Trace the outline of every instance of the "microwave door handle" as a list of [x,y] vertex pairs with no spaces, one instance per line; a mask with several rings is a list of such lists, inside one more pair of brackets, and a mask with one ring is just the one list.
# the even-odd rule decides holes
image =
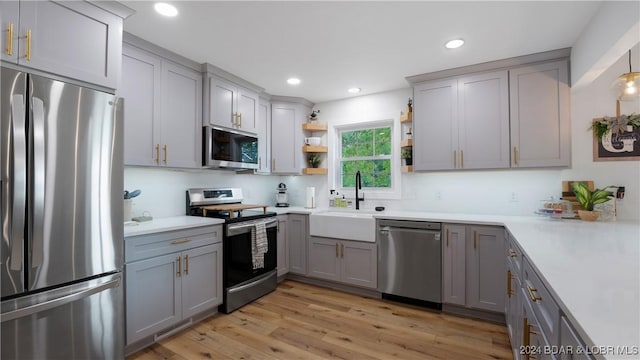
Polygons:
[[33,97],[33,158],[34,164],[33,185],[33,206],[32,210],[33,218],[32,241],[32,267],[37,267],[41,265],[43,260],[44,232],[43,233],[44,223],[45,193],[45,176],[46,172],[45,155],[45,149],[44,104],[40,98]]
[[23,95],[13,95],[11,102],[11,121],[12,143],[13,147],[9,153],[13,152],[13,166],[10,170],[9,179],[9,184],[4,183],[8,188],[14,190],[8,197],[10,203],[9,208],[11,209],[10,214],[4,213],[5,217],[10,216],[12,220],[11,223],[11,251],[10,270],[17,271],[22,269],[24,245],[25,217],[27,182],[27,150],[26,129],[25,125],[26,117],[26,107]]

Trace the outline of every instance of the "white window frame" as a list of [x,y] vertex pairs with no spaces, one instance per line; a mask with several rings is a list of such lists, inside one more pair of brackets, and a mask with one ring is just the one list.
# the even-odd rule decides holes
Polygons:
[[393,118],[388,119],[378,120],[346,124],[333,127],[333,144],[331,152],[335,155],[331,157],[329,168],[329,176],[330,184],[333,183],[330,189],[336,189],[339,194],[351,199],[355,198],[355,188],[342,188],[341,169],[341,146],[342,142],[341,133],[345,131],[363,130],[368,129],[384,127],[391,127],[391,153],[390,157],[391,181],[391,187],[387,188],[363,188],[362,190],[365,194],[365,201],[368,199],[401,199],[401,174],[399,161],[400,126],[396,126]]

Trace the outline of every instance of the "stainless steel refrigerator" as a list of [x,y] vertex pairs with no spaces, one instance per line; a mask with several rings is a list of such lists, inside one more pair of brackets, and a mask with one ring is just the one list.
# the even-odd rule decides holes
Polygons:
[[2,241],[0,245],[1,301],[1,359],[124,359],[124,314],[122,277],[123,259],[123,154],[121,109],[114,95],[7,68],[3,63],[0,75],[1,138],[1,183]]

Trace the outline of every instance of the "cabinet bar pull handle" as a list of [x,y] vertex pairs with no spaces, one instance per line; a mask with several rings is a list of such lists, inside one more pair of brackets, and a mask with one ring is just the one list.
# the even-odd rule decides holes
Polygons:
[[446,247],[450,246],[449,245],[449,229],[446,229]]
[[187,255],[185,255],[185,269],[184,271],[185,275],[188,275],[189,271],[189,256]]
[[509,269],[507,272],[507,294],[508,298],[510,298],[512,294],[511,285],[511,273]]
[[344,258],[344,244],[339,245],[341,246],[341,258]]
[[242,127],[242,113],[239,113],[238,119],[239,117],[239,122],[238,127],[242,128],[240,127]]
[[155,147],[156,153],[156,162],[159,166],[160,162],[160,145],[158,144],[157,143]]
[[259,160],[259,164],[257,165],[259,165],[259,169],[261,169],[261,158],[259,155],[259,159],[257,160]]
[[538,290],[536,288],[532,288],[529,286],[527,286],[527,290],[529,294],[530,298],[532,302],[536,302],[540,300],[541,302],[542,298],[538,296],[537,297],[534,293]]
[[474,249],[477,249],[477,233],[478,232],[474,231],[474,236],[473,241]]
[[517,257],[517,253],[511,249],[509,249],[509,256],[512,257]]
[[164,154],[163,161],[164,164],[167,164],[167,160],[168,146],[165,144],[163,147]]
[[517,147],[514,146],[513,150],[514,158],[514,163],[517,167],[518,165],[518,156]]
[[339,258],[339,244],[337,243],[335,244],[336,250],[336,257]]
[[29,28],[29,30],[27,30],[26,39],[27,39],[26,56],[26,60],[29,61],[31,60],[31,44],[32,36],[32,32]]
[[7,33],[8,31],[7,40],[7,45],[6,52],[9,56],[13,55],[13,46],[12,41],[13,43],[13,38],[14,24],[12,23],[11,22],[8,26]]
[[182,263],[181,258],[179,255],[177,258],[177,264],[178,262],[176,273],[177,277],[181,277],[181,273]]
[[453,160],[454,166],[452,167],[457,168],[457,154],[455,150],[453,152]]
[[179,239],[171,241],[171,244],[180,244],[189,242],[192,240],[189,238],[182,238],[184,239]]
[[464,154],[463,150],[460,150],[461,166],[461,168],[464,168]]
[[528,321],[527,317],[523,317],[523,346],[527,347],[530,343],[530,335],[529,330]]

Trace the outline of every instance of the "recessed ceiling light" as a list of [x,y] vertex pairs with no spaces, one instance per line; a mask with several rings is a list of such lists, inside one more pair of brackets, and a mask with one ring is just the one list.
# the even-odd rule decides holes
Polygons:
[[361,90],[361,88],[353,87],[354,88],[349,88],[348,91],[350,93],[359,93]]
[[301,83],[301,80],[297,78],[289,78],[287,81],[288,84],[293,85],[297,85]]
[[449,40],[445,45],[445,47],[449,49],[454,49],[459,47],[463,45],[464,44],[464,40],[460,39]]
[[158,13],[164,16],[170,17],[174,17],[178,15],[178,11],[175,6],[171,5],[171,4],[159,2],[160,3],[155,3],[154,8]]

